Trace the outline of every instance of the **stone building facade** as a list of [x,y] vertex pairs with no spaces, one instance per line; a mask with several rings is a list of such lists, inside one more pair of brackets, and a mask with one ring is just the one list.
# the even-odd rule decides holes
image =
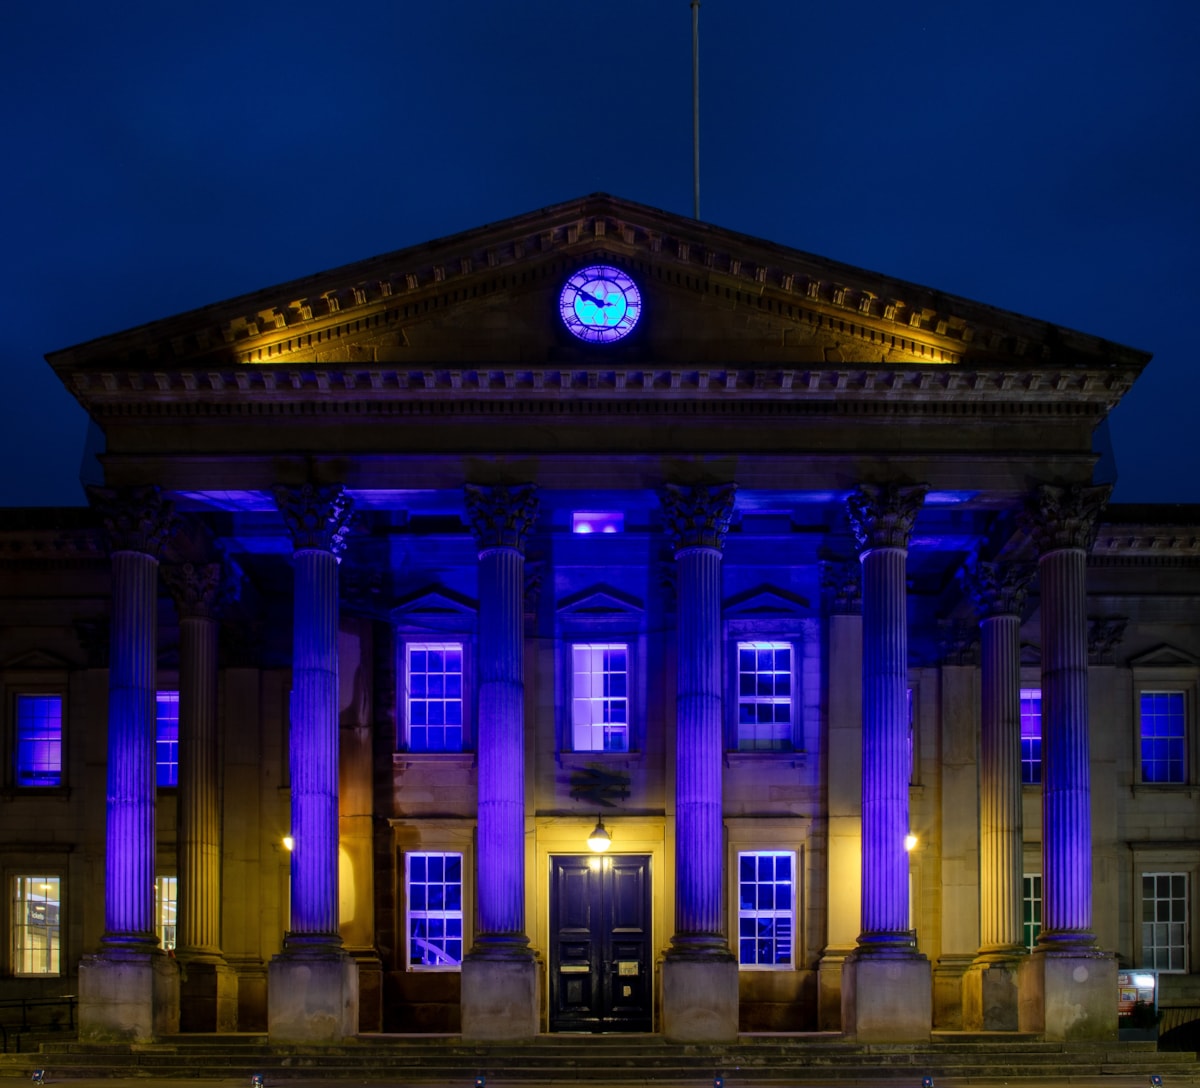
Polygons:
[[47,356],[104,439],[89,509],[7,511],[0,526],[0,668],[8,749],[0,840],[6,890],[3,996],[78,994],[85,1037],[152,1039],[176,1030],[267,1030],[278,1042],[343,1039],[359,1031],[450,1032],[481,1040],[559,1031],[655,1031],[680,1040],[730,1040],[740,1031],[841,1031],[863,1040],[926,1039],[933,1028],[1032,1030],[1060,1040],[1115,1037],[1119,998],[1138,968],[1186,1005],[1197,955],[1189,918],[1200,862],[1195,731],[1200,654],[1200,511],[1110,506],[1093,444],[1105,418],[1149,362],[1142,352],[600,194],[204,308]]

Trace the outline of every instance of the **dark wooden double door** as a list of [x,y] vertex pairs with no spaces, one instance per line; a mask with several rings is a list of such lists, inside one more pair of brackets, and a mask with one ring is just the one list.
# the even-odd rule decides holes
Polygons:
[[551,856],[550,923],[550,1031],[650,1032],[653,993],[650,920],[651,900],[650,857],[644,855]]

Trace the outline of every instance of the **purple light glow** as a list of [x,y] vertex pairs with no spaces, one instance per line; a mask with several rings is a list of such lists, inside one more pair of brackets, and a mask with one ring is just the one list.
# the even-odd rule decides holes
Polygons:
[[620,512],[576,511],[572,517],[572,533],[581,534],[601,533],[610,534],[623,532],[624,524],[624,514]]

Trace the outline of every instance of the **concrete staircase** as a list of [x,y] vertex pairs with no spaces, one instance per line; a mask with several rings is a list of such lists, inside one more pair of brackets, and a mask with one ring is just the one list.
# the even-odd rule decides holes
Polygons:
[[0,1076],[28,1078],[34,1068],[46,1068],[48,1080],[60,1082],[83,1078],[228,1079],[248,1084],[252,1073],[262,1073],[267,1081],[335,1079],[470,1087],[481,1074],[491,1086],[559,1081],[633,1085],[654,1081],[685,1083],[705,1088],[720,1074],[727,1088],[748,1084],[793,1085],[891,1081],[919,1088],[924,1076],[957,1082],[1018,1081],[1026,1084],[1104,1079],[1113,1084],[1148,1085],[1151,1074],[1161,1075],[1165,1086],[1200,1085],[1200,1067],[1193,1053],[1159,1053],[1153,1043],[1061,1044],[1042,1042],[1031,1036],[1000,1036],[936,1033],[931,1043],[857,1045],[832,1034],[742,1036],[735,1045],[685,1045],[668,1043],[656,1035],[546,1035],[530,1043],[468,1044],[456,1036],[363,1035],[355,1043],[333,1047],[272,1047],[262,1035],[176,1036],[152,1045],[98,1044],[63,1040],[43,1043],[38,1054],[0,1055]]

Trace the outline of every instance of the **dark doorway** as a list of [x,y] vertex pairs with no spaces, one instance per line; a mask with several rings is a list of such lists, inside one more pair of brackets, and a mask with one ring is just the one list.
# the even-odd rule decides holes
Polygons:
[[551,856],[550,926],[551,930],[550,973],[550,1031],[650,1032],[652,998],[650,944],[650,856],[640,855]]

